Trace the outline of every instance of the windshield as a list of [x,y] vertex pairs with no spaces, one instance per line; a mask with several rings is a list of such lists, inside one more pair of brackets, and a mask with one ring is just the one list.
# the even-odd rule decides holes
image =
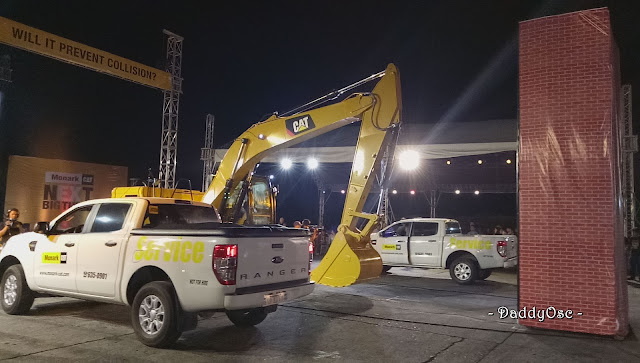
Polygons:
[[150,204],[148,208],[142,228],[179,228],[197,224],[210,223],[220,223],[220,219],[216,211],[213,207],[190,205],[166,204]]

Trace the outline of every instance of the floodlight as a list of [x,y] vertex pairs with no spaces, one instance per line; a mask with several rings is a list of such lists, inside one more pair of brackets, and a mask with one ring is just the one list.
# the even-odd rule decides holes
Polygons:
[[307,166],[309,170],[314,170],[318,167],[319,163],[317,159],[313,158],[309,158],[307,161]]
[[280,164],[282,169],[287,170],[289,170],[292,166],[293,163],[292,163],[291,159],[285,158],[281,160]]
[[411,171],[415,170],[419,167],[420,161],[420,157],[419,153],[414,150],[405,150],[399,154],[399,164],[402,169],[406,171]]

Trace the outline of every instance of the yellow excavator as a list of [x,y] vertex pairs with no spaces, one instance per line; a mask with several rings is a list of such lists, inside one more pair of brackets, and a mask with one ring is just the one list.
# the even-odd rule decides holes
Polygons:
[[[399,71],[390,63],[385,70],[293,110],[294,114],[286,117],[275,114],[266,120],[253,125],[235,140],[222,160],[206,193],[195,193],[184,190],[173,191],[149,187],[117,188],[112,192],[113,197],[134,196],[159,196],[199,200],[215,206],[224,222],[256,225],[275,224],[275,191],[266,177],[254,175],[255,168],[263,159],[281,149],[287,148],[352,123],[360,121],[360,129],[348,186],[342,218],[336,235],[324,258],[311,274],[312,281],[334,287],[341,287],[379,277],[382,271],[382,259],[370,244],[369,237],[378,223],[379,215],[361,212],[380,167],[385,151],[392,156],[400,126],[402,103]],[[338,102],[320,107],[318,105],[334,100],[348,91],[380,78],[371,92],[353,94]],[[361,230],[357,228],[363,219],[366,223]]]

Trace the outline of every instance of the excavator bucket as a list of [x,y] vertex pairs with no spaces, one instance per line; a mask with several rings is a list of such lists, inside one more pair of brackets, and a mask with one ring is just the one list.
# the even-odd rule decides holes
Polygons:
[[[325,256],[317,267],[311,271],[311,279],[317,283],[333,287],[342,287],[372,279],[379,277],[382,272],[382,259],[375,249],[371,245],[369,236],[356,231],[352,230],[346,225],[339,225],[337,233],[330,247]],[[365,227],[365,232],[369,229]]]

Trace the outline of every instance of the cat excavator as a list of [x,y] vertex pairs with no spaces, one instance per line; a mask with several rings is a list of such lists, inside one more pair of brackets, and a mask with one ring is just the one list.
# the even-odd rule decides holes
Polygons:
[[[402,103],[399,71],[390,63],[385,70],[306,104],[292,111],[290,116],[273,115],[264,121],[254,124],[235,140],[220,163],[206,193],[195,195],[197,199],[215,206],[224,222],[257,225],[275,224],[275,193],[267,177],[256,175],[254,171],[261,161],[279,150],[287,148],[352,123],[360,121],[360,129],[350,176],[341,222],[331,246],[320,263],[311,273],[311,277],[315,282],[334,287],[342,287],[379,277],[382,272],[382,259],[369,242],[369,236],[379,222],[379,215],[363,213],[363,208],[377,174],[381,169],[381,162],[385,153],[387,159],[392,158],[400,126]],[[178,193],[165,190],[156,191],[148,187],[139,187],[135,190],[128,188],[114,188],[113,196],[147,196],[151,193],[182,198],[194,198],[194,194],[183,190]],[[318,106],[336,99],[347,92],[379,78],[379,80],[371,92],[353,94],[340,101],[322,107]]]

